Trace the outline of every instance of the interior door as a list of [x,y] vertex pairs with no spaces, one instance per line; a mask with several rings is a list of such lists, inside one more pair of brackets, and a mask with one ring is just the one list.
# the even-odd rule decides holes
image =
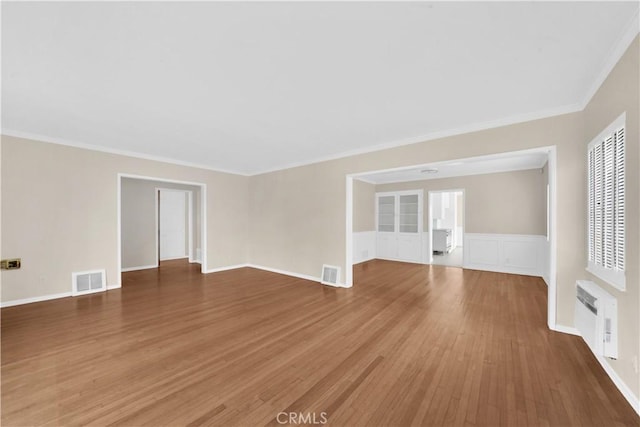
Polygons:
[[159,194],[159,257],[161,261],[165,260],[188,257],[187,246],[187,212],[186,208],[187,198],[187,193],[184,191],[160,189]]

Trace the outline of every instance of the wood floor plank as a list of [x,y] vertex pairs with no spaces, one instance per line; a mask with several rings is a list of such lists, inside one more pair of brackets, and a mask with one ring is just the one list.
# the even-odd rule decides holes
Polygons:
[[115,426],[153,425],[218,426],[280,425],[279,413],[318,417],[324,412],[330,426],[382,426],[437,425],[441,426],[535,425],[638,426],[640,421],[580,338],[551,331],[546,327],[546,286],[540,278],[376,260],[354,266],[354,288],[336,289],[305,280],[248,268],[204,275],[185,261],[163,262],[159,269],[123,273],[123,289],[102,293],[1,309],[1,422],[7,426],[39,425],[56,426],[76,425]]

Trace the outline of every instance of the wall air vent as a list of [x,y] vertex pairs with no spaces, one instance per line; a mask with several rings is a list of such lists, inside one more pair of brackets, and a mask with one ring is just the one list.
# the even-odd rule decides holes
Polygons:
[[340,267],[328,265],[324,264],[322,270],[321,283],[327,285],[337,286],[340,279]]
[[99,292],[106,291],[106,270],[92,270],[94,271],[76,272],[72,273],[72,295],[75,296]]

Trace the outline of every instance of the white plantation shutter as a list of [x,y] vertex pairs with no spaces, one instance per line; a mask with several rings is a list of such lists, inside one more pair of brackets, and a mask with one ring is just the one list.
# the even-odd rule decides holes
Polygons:
[[625,132],[623,127],[616,132],[615,159],[615,185],[614,202],[615,209],[614,238],[614,246],[615,262],[614,267],[619,270],[624,271],[625,267],[624,261],[625,257],[625,160]]
[[589,270],[620,289],[624,289],[625,225],[625,147],[624,114],[621,124],[619,119],[589,145],[588,152],[588,248]]

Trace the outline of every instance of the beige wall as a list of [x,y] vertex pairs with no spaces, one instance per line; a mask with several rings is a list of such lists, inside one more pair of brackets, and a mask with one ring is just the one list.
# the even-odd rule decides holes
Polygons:
[[250,259],[252,263],[302,274],[317,276],[324,263],[345,266],[345,200],[346,194],[345,175],[349,174],[526,149],[551,145],[557,145],[558,177],[558,260],[558,323],[569,326],[573,324],[574,283],[584,272],[583,254],[575,248],[584,246],[584,207],[580,204],[583,196],[577,189],[583,188],[583,165],[575,160],[583,157],[583,141],[582,116],[580,112],[440,139],[250,177]]
[[429,215],[428,210],[428,191],[465,189],[465,233],[485,233],[542,235],[546,234],[545,219],[545,185],[541,169],[531,170],[458,177],[379,185],[375,186],[377,192],[395,191],[418,189],[424,190],[424,230],[428,230]]
[[376,186],[373,184],[358,180],[354,180],[353,185],[353,232],[360,232],[375,231],[375,198]]
[[[626,111],[626,179],[626,256],[625,260],[626,272],[626,292],[621,292],[583,270],[580,276],[589,278],[599,284],[618,299],[620,337],[619,338],[619,359],[609,360],[610,364],[635,394],[640,398],[640,375],[633,370],[633,357],[640,353],[640,172],[640,127],[640,75],[639,71],[640,57],[640,42],[638,36],[633,43],[584,110],[585,136],[581,145],[580,159],[586,159],[588,143],[617,118],[621,114]],[[582,169],[582,191],[578,191],[582,211],[586,213],[587,205],[587,179],[585,161],[581,161]],[[587,265],[586,248],[583,243],[581,252],[583,265]]]
[[248,178],[240,176],[75,148],[2,136],[2,253],[8,257],[22,257],[22,269],[14,271],[2,271],[2,301],[10,301],[68,292],[71,290],[71,272],[103,268],[107,269],[107,283],[112,286],[120,283],[117,255],[117,173],[124,173],[167,179],[203,183],[207,184],[207,243],[208,249],[207,269],[247,263]]
[[[191,191],[193,195],[192,202],[192,250],[195,258],[201,237],[200,222],[200,212],[197,208],[200,195],[200,187],[157,181],[123,178],[121,189],[122,268],[129,268],[157,265],[157,252],[156,239],[157,235],[156,220],[156,188],[164,188]],[[186,239],[185,246],[188,251],[188,239]]]

